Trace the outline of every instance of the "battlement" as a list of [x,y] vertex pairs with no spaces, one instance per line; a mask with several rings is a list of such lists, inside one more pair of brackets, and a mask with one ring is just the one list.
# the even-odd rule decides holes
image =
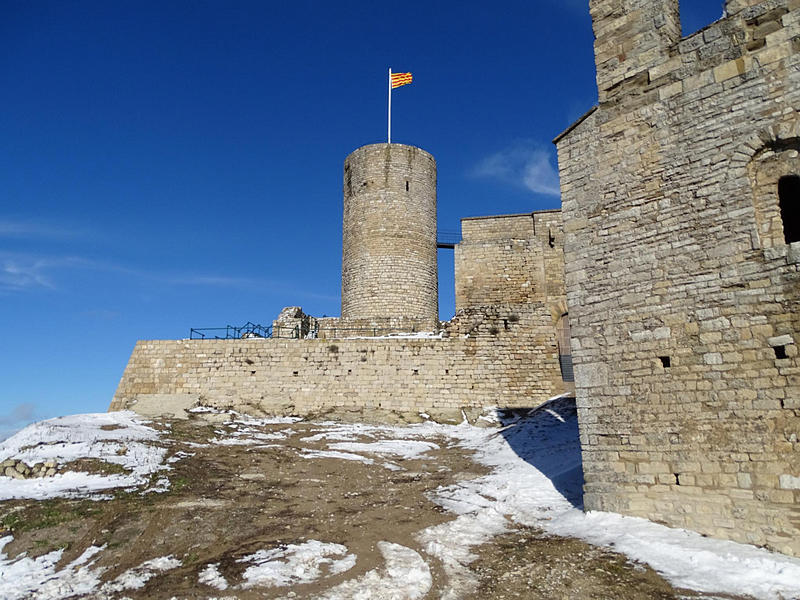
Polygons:
[[684,93],[691,93],[707,85],[722,84],[739,75],[754,76],[760,69],[770,68],[785,55],[786,49],[799,44],[796,33],[791,33],[797,20],[789,13],[798,7],[791,1],[729,0],[719,20],[683,39],[680,34],[680,16],[677,0],[595,0],[591,4],[594,31],[599,103],[615,101],[646,103]]

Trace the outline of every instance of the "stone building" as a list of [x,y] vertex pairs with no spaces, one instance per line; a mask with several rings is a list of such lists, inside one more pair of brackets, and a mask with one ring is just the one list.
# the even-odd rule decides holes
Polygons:
[[678,0],[591,0],[599,104],[557,138],[562,193],[567,300],[570,311],[587,508],[622,512],[800,556],[800,369],[797,346],[800,330],[800,0],[727,0],[725,17],[694,34],[682,38]]
[[562,365],[570,380],[563,256],[563,233],[559,210],[462,220],[463,239],[456,247],[457,314],[451,321],[439,323],[436,252],[436,165],[432,156],[419,148],[397,144],[374,144],[357,149],[344,162],[342,317],[316,318],[305,314],[299,306],[286,307],[273,323],[273,338],[246,333],[238,339],[205,339],[138,341],[111,405],[111,409],[135,408],[138,402],[156,403],[168,399],[257,412],[306,414],[331,409],[425,413],[461,421],[463,409],[534,406],[571,388],[562,375]]

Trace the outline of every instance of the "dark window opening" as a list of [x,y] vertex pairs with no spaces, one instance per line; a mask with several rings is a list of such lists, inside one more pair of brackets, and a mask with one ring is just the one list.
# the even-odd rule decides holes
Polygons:
[[413,372],[414,375],[418,375],[419,371],[418,369],[414,369]]
[[675,480],[675,484],[679,486],[680,484],[681,486],[679,475],[678,473],[674,473]]
[[550,248],[554,248],[555,246],[555,238],[552,233],[549,229],[548,233],[548,237],[549,237],[548,243]]
[[297,371],[293,371],[293,376],[298,376],[299,372]]
[[562,381],[567,382],[574,382],[574,375],[571,351],[569,316],[566,313],[560,317],[556,327],[556,338],[558,350],[559,364],[562,376]]
[[778,183],[779,204],[784,233],[784,237],[787,244],[800,241],[800,176],[794,175],[781,177]]
[[671,360],[669,356],[660,356],[659,359],[661,363],[664,368],[668,368],[671,367]]
[[780,346],[776,346],[772,349],[774,349],[776,359],[786,359],[787,357],[786,351],[786,347],[782,345]]
[[405,186],[406,191],[409,191],[409,181],[407,180],[406,179]]

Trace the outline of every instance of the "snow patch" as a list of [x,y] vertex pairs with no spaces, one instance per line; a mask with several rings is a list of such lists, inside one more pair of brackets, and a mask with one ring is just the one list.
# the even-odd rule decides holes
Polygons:
[[204,570],[200,572],[198,579],[199,582],[219,590],[224,590],[228,589],[229,585],[227,581],[218,570],[219,563],[213,563],[206,566]]
[[91,570],[95,555],[101,551],[103,547],[91,546],[76,559],[68,564],[61,571],[56,571],[56,566],[63,554],[63,549],[50,552],[36,558],[29,558],[24,554],[14,559],[9,559],[2,549],[14,539],[11,535],[0,539],[0,579],[3,583],[2,592],[4,600],[54,600],[87,594],[93,591],[99,583],[99,576],[104,569]]
[[170,556],[155,558],[144,562],[137,567],[127,570],[112,581],[103,584],[100,590],[101,594],[108,594],[131,589],[141,589],[146,583],[160,572],[173,569],[181,566],[182,562],[171,555]]
[[342,545],[311,540],[298,545],[292,544],[269,550],[260,550],[237,561],[241,563],[255,563],[246,569],[243,575],[244,581],[240,587],[245,589],[255,587],[275,587],[309,583],[320,578],[339,574],[352,568],[356,562],[356,555],[348,554],[347,548]]
[[57,497],[78,497],[113,488],[132,488],[146,483],[154,472],[168,467],[163,465],[166,449],[155,444],[159,438],[158,431],[145,425],[143,420],[130,410],[60,417],[32,424],[0,444],[0,461],[10,458],[21,460],[30,465],[55,460],[59,465],[85,458],[97,459],[123,467],[129,473],[108,475],[68,471],[52,477],[21,480],[0,476],[0,500],[19,498],[43,499]]
[[369,465],[375,463],[372,459],[356,454],[334,451],[325,451],[306,449],[302,449],[300,456],[303,458],[311,459],[316,458],[335,458],[344,460],[357,461]]
[[419,554],[414,550],[398,544],[381,541],[377,545],[385,560],[385,566],[381,569],[376,569],[369,571],[359,578],[347,581],[331,589],[318,597],[322,600],[348,600],[359,599],[382,600],[417,600],[423,598],[432,587],[432,577],[428,566]]
[[436,450],[440,448],[437,444],[430,442],[407,440],[396,440],[383,440],[371,443],[341,442],[329,444],[329,448],[336,450],[349,450],[355,452],[364,452],[376,454],[389,454],[397,456],[403,459],[415,459],[420,458],[429,451]]

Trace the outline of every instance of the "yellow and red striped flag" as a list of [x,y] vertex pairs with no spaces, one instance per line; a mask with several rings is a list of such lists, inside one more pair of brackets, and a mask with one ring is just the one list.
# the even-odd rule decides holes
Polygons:
[[391,88],[395,88],[412,83],[412,73],[408,72],[409,73],[391,73]]

